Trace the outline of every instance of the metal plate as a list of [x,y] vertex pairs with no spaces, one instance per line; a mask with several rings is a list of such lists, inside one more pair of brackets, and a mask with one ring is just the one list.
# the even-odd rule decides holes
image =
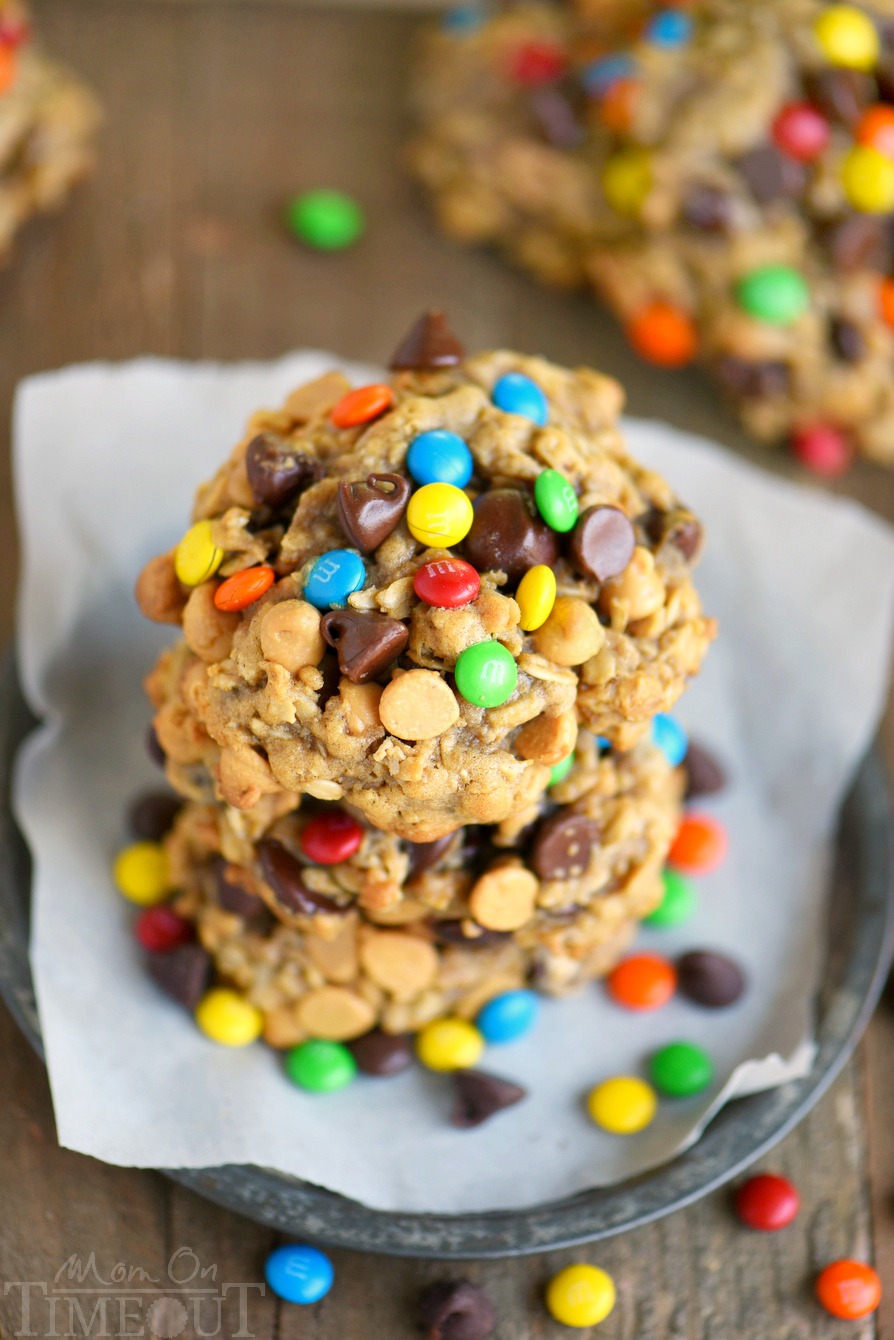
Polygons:
[[[666,1215],[726,1182],[759,1157],[802,1118],[834,1079],[853,1049],[878,999],[890,963],[894,934],[891,803],[886,775],[876,753],[866,757],[841,813],[829,904],[829,950],[818,1007],[816,1062],[809,1076],[771,1091],[734,1101],[723,1109],[694,1147],[668,1164],[621,1185],[593,1190],[564,1200],[518,1211],[449,1216],[377,1212],[323,1189],[263,1168],[231,1165],[206,1169],[161,1171],[209,1199],[281,1231],[334,1246],[399,1255],[445,1258],[499,1257],[541,1251],[607,1237]],[[0,992],[36,1052],[43,1053],[28,956],[30,856],[10,812],[10,780],[15,749],[35,723],[23,701],[9,657],[0,675]]]

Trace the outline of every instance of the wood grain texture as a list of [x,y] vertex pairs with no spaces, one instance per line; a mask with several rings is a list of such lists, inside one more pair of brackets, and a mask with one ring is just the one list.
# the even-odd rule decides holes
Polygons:
[[[10,268],[0,273],[0,432],[3,466],[0,506],[0,615],[8,633],[15,573],[12,509],[6,464],[12,388],[27,373],[93,358],[123,359],[147,352],[193,358],[265,358],[305,344],[337,348],[347,356],[383,360],[422,306],[443,303],[470,347],[504,343],[538,351],[565,363],[592,363],[622,378],[633,410],[718,438],[750,458],[792,476],[795,468],[749,444],[695,373],[646,372],[623,347],[612,324],[586,301],[543,292],[490,256],[453,249],[438,236],[398,163],[404,124],[402,81],[416,20],[406,15],[250,3],[195,4],[152,0],[36,0],[37,20],[47,45],[73,62],[99,89],[107,114],[99,173],[60,218],[31,225]],[[540,1301],[545,1279],[568,1260],[596,1260],[619,1281],[619,1307],[597,1334],[613,1340],[851,1340],[894,1339],[894,1298],[874,1321],[843,1326],[823,1316],[810,1294],[815,1271],[838,1254],[875,1255],[894,1281],[892,1016],[889,1008],[874,1024],[862,1055],[808,1119],[764,1164],[793,1176],[805,1200],[800,1220],[782,1235],[767,1238],[738,1228],[723,1192],[663,1222],[596,1247],[524,1260],[449,1267],[487,1286],[500,1307],[499,1340],[556,1340],[570,1333],[550,1321]],[[45,1074],[5,1014],[0,1015],[0,1047],[6,1059],[6,1100],[0,1108],[0,1270],[3,1280],[49,1280],[73,1251],[107,1269],[122,1260],[162,1277],[172,1254],[184,1246],[218,1269],[217,1281],[257,1282],[275,1235],[202,1201],[154,1173],[111,1168],[57,1147]],[[338,1283],[329,1298],[309,1312],[252,1296],[250,1330],[266,1340],[410,1340],[413,1300],[424,1283],[445,1273],[438,1265],[334,1253]],[[360,197],[370,216],[367,236],[354,251],[327,258],[302,250],[281,229],[277,216],[288,193],[319,183],[343,187]],[[894,518],[894,477],[860,466],[841,488]],[[0,1338],[20,1328],[16,1291],[0,1292]],[[239,1320],[231,1298],[222,1333],[233,1336]],[[179,488],[186,500],[195,482],[187,458]],[[894,731],[889,713],[884,740],[894,761]],[[81,1307],[88,1318],[98,1297],[87,1294]]]

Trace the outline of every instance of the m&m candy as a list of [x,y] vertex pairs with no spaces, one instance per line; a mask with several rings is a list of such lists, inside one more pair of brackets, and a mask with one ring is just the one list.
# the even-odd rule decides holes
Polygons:
[[808,309],[810,298],[808,287],[802,275],[792,267],[780,264],[770,264],[756,268],[739,280],[736,291],[739,304],[749,315],[768,324],[783,326],[792,324]]
[[876,149],[864,144],[857,144],[849,150],[843,161],[841,169],[841,179],[844,192],[851,206],[860,212],[872,214],[885,214],[894,209],[894,161]]
[[873,22],[866,14],[852,5],[836,4],[828,7],[817,17],[814,27],[814,33],[824,56],[833,65],[860,70],[871,70],[879,59],[880,49],[879,35]]
[[657,1108],[657,1099],[654,1089],[645,1081],[635,1076],[617,1076],[604,1081],[592,1090],[587,1099],[588,1113],[595,1124],[613,1134],[634,1134],[646,1128],[654,1118]]
[[360,556],[349,550],[338,549],[326,552],[315,561],[307,577],[304,587],[304,599],[318,608],[324,609],[345,603],[348,596],[362,587],[366,577],[365,567]]
[[499,707],[508,700],[517,687],[518,667],[514,657],[502,644],[495,641],[488,641],[466,648],[458,658],[454,670],[456,686],[462,697],[474,705],[485,708]]
[[516,372],[510,372],[501,376],[494,385],[492,392],[493,403],[504,412],[516,414],[529,419],[539,426],[544,426],[548,418],[548,403],[542,389],[527,375]]
[[382,383],[361,387],[349,392],[337,402],[330,413],[331,420],[337,427],[344,428],[356,427],[372,421],[388,410],[394,402],[394,392],[390,386]]
[[414,576],[413,585],[416,595],[431,606],[451,609],[458,608],[473,601],[479,595],[481,580],[478,571],[463,559],[448,558],[432,561],[421,566]]
[[482,1008],[476,1019],[476,1025],[487,1043],[499,1044],[512,1042],[525,1035],[535,1024],[539,1011],[539,1002],[535,993],[529,990],[519,989],[503,993],[493,998]]
[[617,81],[630,78],[636,71],[634,59],[625,53],[601,58],[586,65],[581,72],[581,79],[587,93],[595,97],[602,97]]
[[575,1264],[565,1268],[552,1278],[546,1291],[546,1305],[552,1317],[561,1324],[573,1328],[586,1328],[597,1325],[607,1318],[613,1310],[616,1300],[616,1289],[612,1277],[601,1268],[587,1264]]
[[406,514],[407,525],[415,540],[428,547],[449,548],[460,543],[470,531],[474,517],[472,503],[465,493],[454,485],[447,483],[431,483],[423,486],[414,493],[409,502]]
[[572,530],[577,522],[579,511],[579,503],[575,491],[564,475],[553,469],[546,469],[537,477],[534,487],[535,502],[541,516],[550,528],[562,534]]
[[484,1038],[478,1028],[463,1019],[448,1017],[432,1021],[423,1027],[417,1036],[416,1049],[418,1058],[428,1069],[444,1072],[474,1067],[484,1050]]
[[627,1009],[635,1011],[651,1011],[662,1007],[671,999],[677,987],[677,975],[673,964],[660,955],[652,953],[641,953],[630,956],[619,963],[607,977],[606,983],[609,994],[616,1003]]
[[211,577],[223,561],[224,553],[213,541],[211,521],[205,519],[197,522],[187,531],[176,548],[174,560],[175,572],[179,581],[188,586],[197,586]]
[[627,324],[626,333],[632,346],[641,357],[661,367],[673,368],[683,366],[692,360],[698,349],[698,337],[694,321],[688,313],[669,303],[662,301],[653,301],[638,311]]
[[745,1181],[736,1191],[734,1197],[734,1208],[739,1219],[750,1228],[764,1232],[778,1231],[792,1223],[799,1212],[800,1198],[796,1187],[786,1178],[772,1174],[758,1174]]
[[828,478],[837,477],[847,470],[853,458],[853,448],[847,437],[838,429],[830,425],[814,424],[796,429],[792,435],[791,444],[793,453],[802,464],[818,475]]
[[777,115],[773,123],[772,132],[775,145],[790,157],[802,162],[812,161],[820,156],[828,145],[831,133],[829,122],[820,110],[808,102],[787,103]]
[[334,865],[346,861],[357,852],[363,842],[364,830],[352,816],[341,810],[328,810],[311,819],[302,831],[300,841],[302,851],[309,860],[321,865]]
[[551,770],[548,785],[550,787],[557,785],[568,776],[572,768],[574,761],[574,754],[572,753],[553,766]]
[[670,849],[668,859],[672,866],[687,874],[707,874],[718,868],[725,858],[728,848],[728,837],[725,829],[719,821],[708,815],[691,812],[684,816]]
[[258,565],[241,571],[224,580],[214,593],[214,603],[217,609],[226,612],[237,612],[258,600],[270,589],[275,579],[275,571],[268,565]]
[[710,1085],[714,1074],[713,1062],[706,1052],[695,1044],[681,1041],[669,1044],[655,1052],[649,1061],[649,1070],[652,1081],[659,1092],[669,1097],[683,1098],[698,1094]]
[[690,41],[693,30],[693,21],[689,15],[679,9],[668,9],[659,12],[645,27],[644,36],[647,41],[662,48],[677,48],[685,45]]
[[830,1264],[821,1271],[816,1282],[816,1295],[822,1307],[833,1316],[847,1320],[859,1319],[869,1315],[878,1308],[882,1295],[881,1281],[876,1271],[869,1265],[852,1259],[844,1258]]
[[520,627],[525,631],[534,631],[544,623],[553,609],[556,597],[556,578],[551,568],[544,564],[539,564],[529,570],[522,579],[517,589],[515,597],[520,609]]
[[605,197],[610,206],[625,217],[632,217],[638,214],[652,187],[652,173],[651,158],[647,150],[639,148],[630,148],[615,153],[607,161],[602,172],[602,186]]
[[323,251],[337,251],[348,247],[359,239],[365,228],[364,214],[360,206],[351,196],[339,191],[328,189],[313,189],[293,198],[286,207],[286,223],[292,234],[310,246]]
[[213,988],[202,997],[195,1011],[196,1022],[203,1033],[212,1041],[228,1047],[242,1047],[254,1042],[262,1033],[263,1019],[261,1012],[242,995],[228,988]]
[[343,1088],[355,1078],[357,1070],[357,1062],[346,1046],[340,1042],[320,1039],[311,1039],[289,1050],[285,1057],[285,1072],[293,1083],[309,1092],[322,1093],[334,1092]]
[[685,730],[677,718],[667,713],[656,713],[652,723],[652,741],[661,750],[671,767],[676,767],[684,761],[688,747],[688,738]]
[[135,935],[141,946],[150,953],[166,953],[180,945],[191,942],[194,937],[193,924],[166,904],[145,907],[138,917],[135,926]]
[[455,433],[442,429],[434,429],[422,433],[411,442],[407,456],[407,468],[417,484],[447,483],[462,489],[469,483],[473,470],[473,457],[465,441]]
[[517,47],[512,53],[508,65],[510,77],[516,82],[524,86],[533,88],[554,82],[561,77],[567,67],[568,62],[564,50],[558,45],[547,42],[526,42]]
[[858,143],[869,146],[888,158],[894,159],[894,107],[884,104],[876,104],[867,108],[861,116],[856,128],[855,137]]
[[697,905],[697,896],[694,886],[688,878],[676,870],[668,868],[663,872],[663,897],[657,908],[642,920],[644,926],[663,929],[685,924],[694,915]]
[[142,906],[149,906],[165,900],[171,891],[167,857],[163,847],[153,842],[141,841],[124,848],[116,857],[113,869],[113,877],[117,888],[128,900]]
[[265,1278],[272,1291],[283,1300],[294,1304],[307,1305],[317,1302],[328,1294],[334,1281],[334,1271],[331,1261],[322,1252],[310,1246],[295,1244],[286,1244],[276,1249],[268,1258],[265,1264]]

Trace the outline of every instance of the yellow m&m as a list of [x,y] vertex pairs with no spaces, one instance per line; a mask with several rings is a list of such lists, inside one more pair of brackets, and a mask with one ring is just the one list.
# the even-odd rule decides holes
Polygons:
[[607,1318],[614,1308],[616,1300],[616,1289],[612,1277],[599,1267],[583,1264],[576,1264],[567,1267],[554,1276],[547,1287],[546,1300],[547,1308],[554,1319],[567,1327],[584,1328],[597,1325]]
[[652,186],[651,158],[647,150],[639,148],[631,148],[620,151],[608,159],[603,170],[602,185],[605,197],[610,206],[623,216],[637,216]]
[[212,576],[220,566],[224,557],[224,551],[215,545],[212,536],[211,522],[206,519],[194,524],[185,534],[176,548],[174,561],[176,576],[186,586],[197,586]]
[[150,906],[165,900],[171,891],[167,859],[164,849],[157,843],[144,841],[132,844],[119,853],[113,866],[113,877],[118,890],[130,901],[142,906]]
[[552,610],[556,597],[556,580],[552,569],[546,565],[541,564],[530,569],[521,580],[516,593],[516,600],[521,611],[520,626],[525,631],[534,631],[545,622]]
[[646,1128],[654,1117],[657,1107],[657,1099],[655,1091],[650,1084],[634,1076],[618,1076],[605,1081],[593,1089],[587,1098],[587,1107],[592,1120],[603,1129],[615,1134],[634,1134]]
[[855,145],[845,156],[842,166],[842,184],[848,200],[853,208],[864,213],[886,213],[894,209],[894,162],[874,148],[864,145]]
[[446,548],[459,544],[465,537],[471,528],[474,515],[471,501],[459,487],[445,483],[432,483],[423,486],[412,495],[408,507],[406,517],[408,527],[415,540],[429,547]]
[[263,1017],[260,1011],[240,994],[227,988],[213,988],[205,994],[195,1011],[196,1022],[203,1033],[211,1040],[225,1046],[238,1047],[248,1045],[261,1035],[263,1024]]
[[832,65],[861,70],[871,70],[878,62],[880,51],[880,43],[877,29],[872,21],[865,13],[851,5],[839,4],[828,8],[817,18],[814,27],[815,35],[824,55]]
[[440,1072],[445,1072],[473,1067],[479,1059],[484,1048],[484,1038],[480,1031],[470,1023],[459,1018],[448,1017],[432,1021],[423,1028],[418,1035],[416,1046],[418,1059],[428,1068]]

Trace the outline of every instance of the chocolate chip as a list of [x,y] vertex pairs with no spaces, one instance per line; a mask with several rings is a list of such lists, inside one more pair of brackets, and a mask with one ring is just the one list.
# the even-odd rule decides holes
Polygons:
[[782,153],[774,145],[768,144],[753,149],[736,160],[736,166],[748,184],[756,200],[763,205],[787,197],[796,197],[802,193],[806,184],[806,169],[801,162]]
[[577,118],[573,105],[565,94],[553,88],[536,89],[531,97],[531,107],[540,129],[546,139],[556,146],[566,148],[574,147],[582,142],[585,133]]
[[409,637],[409,628],[401,621],[379,613],[343,609],[331,611],[321,617],[320,630],[325,641],[337,650],[339,669],[352,683],[362,684],[376,677],[399,658],[407,644]]
[[215,891],[218,905],[226,911],[246,919],[261,915],[266,908],[263,900],[252,886],[249,873],[219,857],[214,862]]
[[623,511],[613,506],[596,506],[586,509],[578,519],[571,538],[570,550],[573,563],[583,575],[603,582],[623,572],[632,558],[635,546],[635,531],[632,523]]
[[527,1091],[521,1086],[488,1073],[475,1070],[459,1070],[453,1072],[456,1101],[451,1117],[451,1125],[465,1130],[480,1125],[498,1112],[519,1102],[527,1096]]
[[875,72],[880,100],[886,103],[894,102],[894,61],[887,55],[876,68]]
[[167,834],[183,805],[182,799],[168,792],[148,792],[136,797],[128,812],[128,826],[134,837],[144,841],[158,842]]
[[558,812],[542,822],[537,831],[531,855],[531,864],[540,878],[546,880],[563,880],[579,876],[586,870],[593,847],[600,841],[600,827],[595,821],[584,816]]
[[409,1036],[388,1034],[379,1029],[374,1030],[352,1041],[347,1044],[354,1056],[360,1070],[367,1075],[387,1077],[398,1074],[412,1065],[414,1057],[412,1042]]
[[510,936],[510,932],[494,931],[482,927],[477,935],[469,935],[463,928],[466,923],[460,919],[450,919],[433,922],[433,928],[437,939],[442,943],[448,945],[456,945],[471,949],[490,947],[508,940]]
[[145,744],[147,752],[151,760],[158,766],[164,769],[166,765],[166,756],[164,751],[161,746],[157,733],[154,727],[151,724],[147,731],[145,739]]
[[410,482],[401,475],[390,473],[369,474],[366,481],[340,482],[338,489],[337,502],[338,518],[344,533],[355,547],[365,553],[371,552],[391,534],[402,518],[411,494]]
[[706,1008],[724,1008],[736,1002],[744,992],[746,983],[744,972],[734,960],[722,954],[707,950],[695,950],[679,957],[676,964],[679,990],[689,1000]]
[[392,357],[389,365],[392,370],[435,370],[454,366],[460,363],[465,355],[465,350],[450,330],[444,313],[439,310],[429,310],[421,315],[399,345]]
[[761,399],[781,395],[788,389],[790,376],[788,364],[780,361],[770,360],[754,362],[730,356],[720,358],[716,365],[716,372],[723,386],[734,395],[748,399]]
[[829,333],[830,342],[834,351],[843,362],[850,363],[855,363],[861,360],[865,352],[865,340],[860,327],[844,318],[834,316],[830,322]]
[[176,1001],[189,1010],[194,1010],[210,985],[212,970],[211,956],[199,944],[185,944],[164,953],[153,954],[146,959],[147,971],[157,985]]
[[805,79],[808,96],[829,116],[836,117],[851,127],[858,121],[864,109],[875,98],[875,85],[871,76],[861,71],[839,68],[825,69],[808,74]]
[[257,845],[257,851],[264,877],[282,906],[291,912],[310,917],[323,913],[338,913],[343,910],[334,900],[307,887],[303,880],[303,867],[277,839],[262,838]]
[[687,562],[693,562],[701,550],[704,536],[701,524],[696,517],[689,513],[679,511],[667,514],[661,540],[662,544],[672,544]]
[[427,1340],[488,1340],[495,1328],[497,1317],[493,1303],[482,1288],[464,1279],[434,1282],[425,1289],[419,1299],[417,1312],[419,1324],[426,1332]]
[[246,450],[245,463],[249,483],[256,503],[273,508],[281,507],[290,500],[304,487],[322,475],[322,468],[319,462],[311,459],[282,440],[269,433],[262,433],[252,439]]
[[836,268],[847,273],[865,269],[878,270],[886,269],[891,256],[891,241],[888,228],[883,220],[867,214],[851,214],[823,228],[819,234]]
[[328,701],[338,693],[340,684],[341,674],[336,657],[326,653],[318,668],[323,679],[323,684],[317,692],[317,704],[322,712]]
[[452,845],[455,837],[454,832],[427,843],[407,842],[410,859],[409,875],[415,876],[429,869],[438,863]]
[[732,223],[732,205],[730,195],[720,188],[706,184],[694,184],[687,192],[682,202],[681,211],[684,219],[691,226],[700,230],[710,232],[724,232]]
[[473,523],[463,545],[465,556],[479,571],[502,570],[511,581],[516,581],[531,567],[541,564],[553,567],[559,554],[557,534],[534,515],[530,501],[517,489],[501,488],[484,493],[475,501]]
[[694,741],[690,741],[684,761],[684,766],[687,778],[686,799],[718,793],[724,789],[727,783],[725,770],[712,753],[703,746]]

